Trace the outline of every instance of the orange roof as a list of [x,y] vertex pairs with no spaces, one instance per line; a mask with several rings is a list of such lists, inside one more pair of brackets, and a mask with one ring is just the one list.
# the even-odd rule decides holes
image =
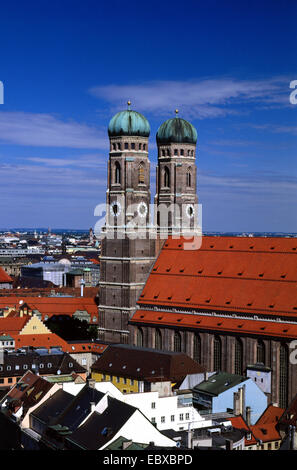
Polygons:
[[297,239],[293,238],[208,237],[203,236],[201,249],[191,250],[184,249],[184,240],[169,238],[165,243],[142,292],[139,299],[139,304],[167,306],[176,306],[184,308],[215,311],[241,312],[296,318],[297,310],[296,290],[297,284]]
[[250,426],[251,429],[255,437],[260,440],[264,442],[268,442],[278,440],[282,439],[281,438],[281,437],[275,426],[277,424],[275,423],[265,423],[267,424],[258,425],[254,425]]
[[67,343],[67,352],[72,353],[90,352],[102,354],[108,346],[108,344],[100,344],[93,342],[86,342],[82,343],[74,342],[69,342],[71,343]]
[[267,336],[287,338],[293,339],[297,337],[297,324],[286,324],[281,322],[277,322],[260,320],[252,320],[228,317],[223,317],[208,315],[191,314],[155,311],[156,310],[137,310],[130,321],[131,324],[149,324],[178,327],[193,328],[200,330],[207,330],[226,331],[238,333],[254,334],[258,336]]
[[13,282],[12,278],[8,275],[2,267],[0,267],[0,283],[11,283]]
[[69,350],[68,343],[57,335],[53,333],[47,334],[23,335],[19,335],[13,334],[12,336],[15,341],[15,347],[18,348],[33,346],[31,347],[53,347],[58,346],[62,347],[63,351],[66,352]]
[[263,413],[260,417],[256,423],[257,426],[264,425],[271,423],[277,423],[284,412],[285,410],[277,406],[270,404]]
[[32,317],[26,316],[24,317],[14,317],[10,318],[8,317],[4,318],[0,318],[0,332],[2,332],[8,334],[13,337],[16,335],[18,335],[25,325],[30,319]]
[[[245,446],[254,445],[257,443],[257,442],[250,427],[247,424],[243,418],[242,415],[238,415],[240,416],[232,417],[228,418],[229,421],[231,421],[232,425],[235,429],[238,429],[246,431]],[[250,432],[250,435],[251,439],[247,439],[247,437]]]
[[85,310],[92,316],[98,316],[98,308],[94,298],[90,297],[19,297],[16,296],[12,297],[0,297],[0,308],[10,306],[18,309],[25,304],[32,310],[38,310],[42,315],[43,319],[45,315],[49,316],[56,315],[71,315],[78,310]]

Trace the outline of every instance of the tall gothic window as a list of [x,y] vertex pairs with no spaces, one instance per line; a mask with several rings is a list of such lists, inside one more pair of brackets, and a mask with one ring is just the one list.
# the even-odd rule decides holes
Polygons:
[[164,186],[166,187],[170,187],[170,172],[168,167],[166,166],[165,165],[164,174]]
[[262,340],[258,340],[257,345],[257,362],[265,364],[265,345],[263,341]]
[[280,353],[279,357],[280,361],[279,378],[279,406],[282,408],[287,408],[288,402],[288,350],[286,345],[281,343],[280,348]]
[[189,168],[186,176],[187,180],[187,187],[191,187],[191,169]]
[[214,371],[220,371],[222,367],[221,368],[222,362],[222,347],[220,338],[217,336],[214,337],[213,349],[214,369]]
[[174,336],[174,351],[177,352],[181,352],[181,336],[179,332],[177,331],[175,331]]
[[144,168],[143,163],[140,163],[138,171],[138,179],[139,184],[144,184],[145,180],[144,175]]
[[143,347],[143,330],[141,328],[137,328],[136,345],[139,347]]
[[236,338],[235,341],[235,366],[234,370],[235,374],[242,375],[242,371],[243,353],[243,348],[242,343],[240,339]]
[[193,359],[199,363],[201,362],[201,339],[198,333],[194,335],[193,352]]
[[156,329],[155,332],[155,349],[157,349],[161,350],[162,348],[162,338],[161,331],[158,329]]
[[121,168],[119,163],[117,161],[115,164],[115,183],[120,184],[121,182]]

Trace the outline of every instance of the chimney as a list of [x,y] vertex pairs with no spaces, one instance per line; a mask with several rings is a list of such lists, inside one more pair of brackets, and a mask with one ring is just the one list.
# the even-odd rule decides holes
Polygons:
[[91,388],[95,388],[96,381],[94,380],[96,379],[91,379],[90,377],[87,382],[89,387]]
[[208,373],[206,370],[204,373],[204,380],[207,381],[208,379]]
[[248,405],[246,408],[246,422],[249,427],[251,424],[251,409]]
[[84,295],[84,289],[85,283],[84,279],[81,279],[80,283],[81,287],[81,297],[85,296]]
[[232,440],[226,439],[225,443],[226,447],[226,450],[229,451],[233,450],[233,442]]

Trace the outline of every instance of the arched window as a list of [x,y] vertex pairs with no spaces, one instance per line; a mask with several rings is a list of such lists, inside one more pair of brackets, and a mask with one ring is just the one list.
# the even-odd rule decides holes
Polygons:
[[257,346],[257,353],[256,360],[257,358],[257,363],[261,363],[265,364],[265,345],[263,341],[259,340],[258,339]]
[[193,351],[193,358],[196,362],[200,363],[201,361],[201,339],[199,334],[195,334],[194,336]]
[[143,347],[143,330],[141,328],[137,328],[136,343],[137,346],[139,347]]
[[170,187],[170,172],[168,167],[166,166],[165,165],[164,172],[164,186],[166,187]]
[[213,357],[214,363],[213,361],[214,367],[213,365],[214,371],[220,371],[222,367],[221,368],[222,362],[222,350],[221,341],[219,337],[217,336],[214,337],[213,348]]
[[138,183],[140,184],[144,184],[145,180],[144,175],[144,167],[142,161],[139,166],[138,173]]
[[287,408],[288,402],[288,349],[286,345],[284,344],[280,344],[279,363],[279,407],[283,408]]
[[187,187],[191,187],[191,169],[189,168],[186,176],[187,182],[186,180],[187,186]]
[[156,329],[155,332],[155,349],[157,349],[161,350],[162,348],[162,338],[161,331],[158,329]]
[[235,341],[235,364],[234,373],[238,375],[242,375],[242,371],[243,353],[243,348],[242,343],[240,339],[236,338]]
[[179,332],[177,331],[175,331],[174,334],[174,351],[177,352],[181,352],[181,336]]
[[120,184],[121,182],[121,168],[119,163],[117,161],[115,164],[115,183]]

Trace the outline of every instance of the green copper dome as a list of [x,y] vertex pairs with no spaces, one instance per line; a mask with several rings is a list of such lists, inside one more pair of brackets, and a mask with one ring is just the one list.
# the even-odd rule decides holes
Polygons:
[[185,143],[196,144],[197,140],[197,132],[193,125],[187,121],[181,118],[175,117],[164,122],[159,128],[156,136],[157,144],[181,143]]
[[117,113],[110,121],[108,128],[108,133],[110,137],[119,136],[136,136],[149,137],[150,131],[150,127],[149,123],[145,117],[141,114],[135,111],[128,109],[128,110]]

